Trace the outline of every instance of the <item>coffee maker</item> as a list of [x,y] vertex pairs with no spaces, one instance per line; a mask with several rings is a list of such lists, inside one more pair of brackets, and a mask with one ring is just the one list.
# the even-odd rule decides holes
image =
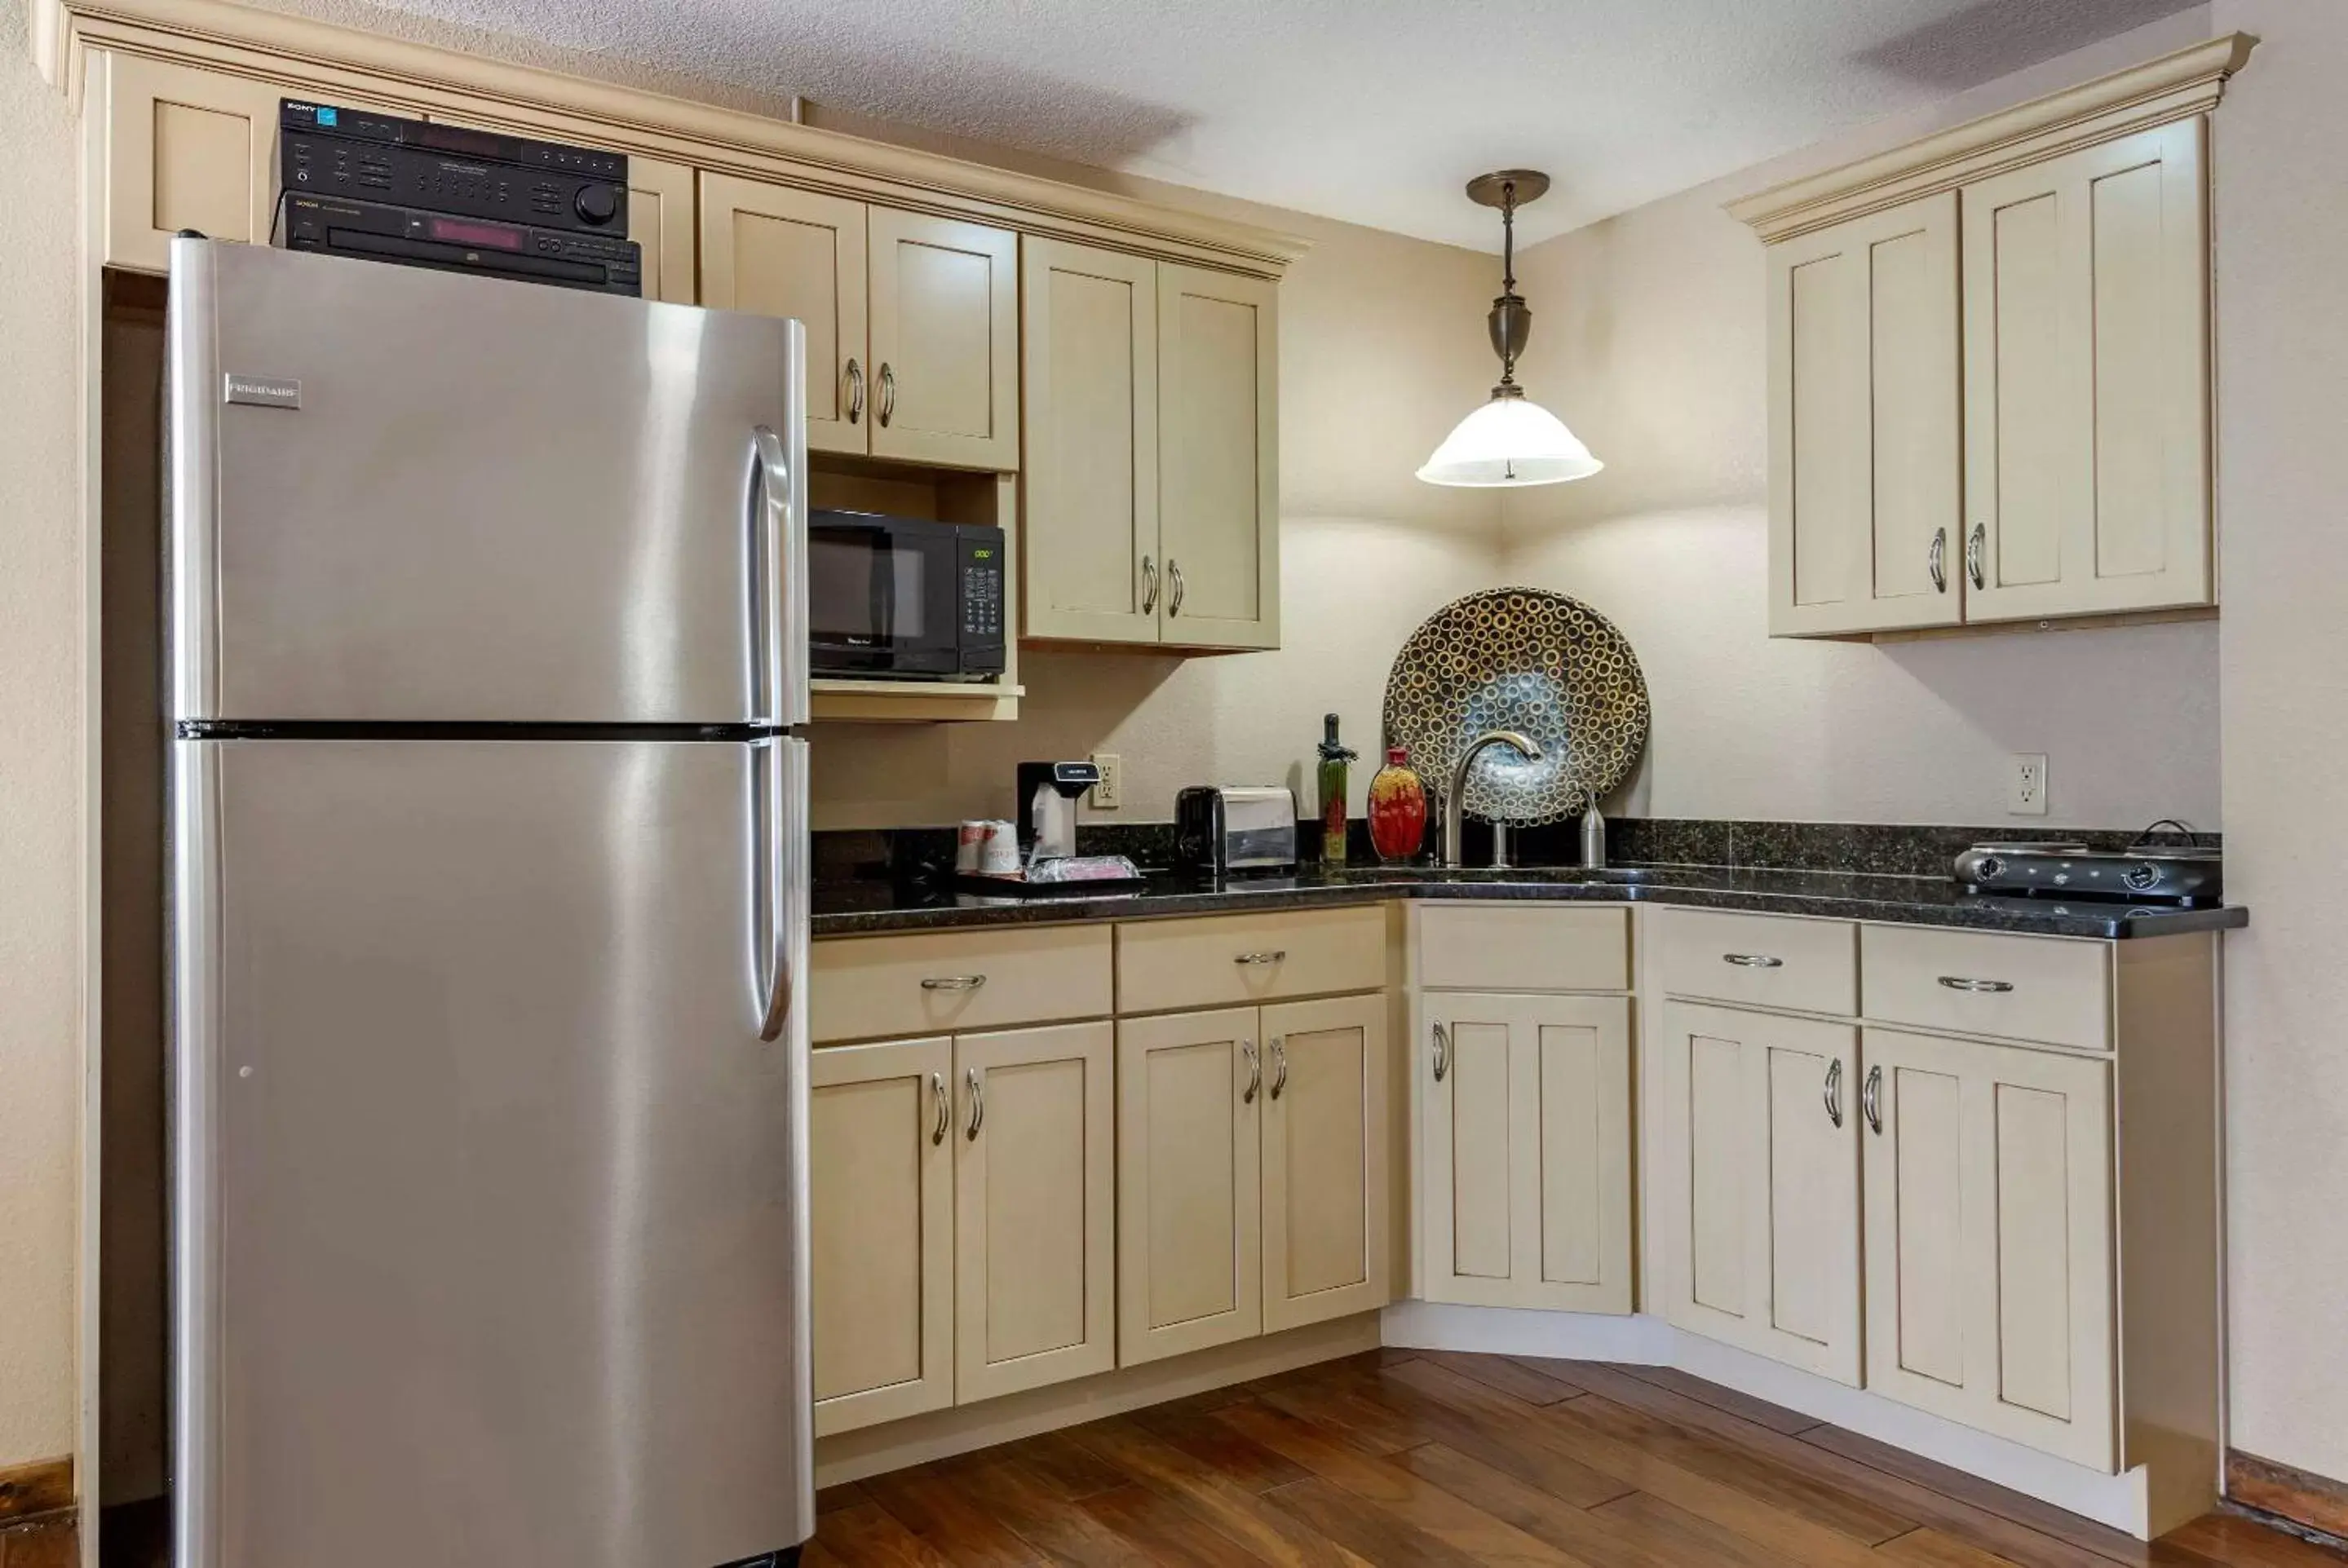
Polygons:
[[1072,857],[1076,854],[1077,800],[1100,781],[1100,768],[1091,761],[1024,762],[1016,767],[1016,790],[1022,814],[1018,826],[1018,841],[1026,863]]

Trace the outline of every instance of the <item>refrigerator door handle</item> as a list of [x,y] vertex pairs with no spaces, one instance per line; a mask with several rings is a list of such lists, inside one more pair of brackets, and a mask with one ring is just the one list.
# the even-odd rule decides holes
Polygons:
[[804,743],[785,736],[757,743],[759,771],[754,810],[754,843],[759,905],[754,926],[754,968],[762,1040],[781,1039],[790,1023],[799,977],[805,967],[804,936],[808,915],[807,844],[808,829],[805,772],[799,754]]
[[756,587],[752,646],[755,650],[754,698],[757,723],[788,728],[806,723],[808,714],[807,589],[805,474],[796,453],[771,426],[754,427],[749,505]]

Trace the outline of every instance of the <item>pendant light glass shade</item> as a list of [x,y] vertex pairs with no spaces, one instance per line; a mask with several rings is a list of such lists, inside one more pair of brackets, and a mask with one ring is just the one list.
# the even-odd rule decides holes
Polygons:
[[1603,466],[1560,420],[1541,406],[1518,395],[1495,396],[1461,421],[1418,471],[1416,477],[1428,483],[1459,487],[1509,487],[1540,485],[1575,480],[1597,473]]

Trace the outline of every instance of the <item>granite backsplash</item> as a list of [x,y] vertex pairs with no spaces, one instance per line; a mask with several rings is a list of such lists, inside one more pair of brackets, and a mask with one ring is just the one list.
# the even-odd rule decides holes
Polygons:
[[[2187,844],[2187,835],[2167,831],[2148,836],[2139,831],[1776,822],[1618,817],[1608,821],[1608,854],[1611,864],[1814,870],[1914,876],[1948,876],[1959,852],[1977,843],[2052,838],[2116,850],[2138,842]],[[922,879],[951,869],[957,835],[952,826],[819,831],[813,835],[813,876],[819,881]],[[1079,826],[1080,853],[1125,855],[1145,868],[1171,866],[1175,858],[1172,824],[1093,824]],[[1579,824],[1569,822],[1516,830],[1512,858],[1523,866],[1570,866],[1580,863]],[[1465,829],[1465,858],[1470,866],[1490,863],[1489,825],[1471,820]],[[1364,824],[1355,822],[1349,834],[1348,860],[1354,865],[1375,865]],[[1318,822],[1299,822],[1300,853],[1307,861],[1317,856],[1321,832]],[[2219,846],[2221,835],[2204,832],[2189,840],[2206,847]]]

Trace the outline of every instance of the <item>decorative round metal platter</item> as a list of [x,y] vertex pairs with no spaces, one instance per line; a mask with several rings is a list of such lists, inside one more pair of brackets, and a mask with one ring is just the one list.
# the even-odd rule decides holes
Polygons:
[[1470,774],[1464,804],[1468,814],[1530,826],[1580,815],[1587,788],[1605,796],[1627,777],[1643,751],[1649,730],[1649,698],[1636,657],[1619,630],[1597,611],[1565,594],[1513,587],[1470,594],[1437,611],[1412,634],[1395,658],[1385,691],[1383,719],[1386,744],[1406,746],[1433,798],[1442,798],[1461,752],[1478,735],[1492,730],[1519,730],[1541,745],[1542,760],[1529,763],[1506,744],[1487,748]]

